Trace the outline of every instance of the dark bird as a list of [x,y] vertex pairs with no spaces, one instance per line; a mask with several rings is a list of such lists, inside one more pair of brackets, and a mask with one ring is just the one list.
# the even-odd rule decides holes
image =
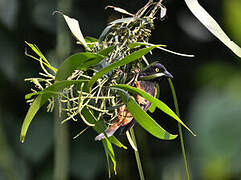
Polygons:
[[[153,63],[145,68],[137,74],[137,80],[134,84],[135,87],[140,89],[148,93],[154,97],[156,97],[157,93],[157,90],[156,85],[160,79],[162,77],[173,78],[173,77],[166,69],[162,64],[158,63]],[[133,127],[136,121],[135,120],[131,114],[127,109],[125,105],[122,105],[118,110],[118,114],[117,118],[113,120],[111,125],[105,130],[105,133],[101,133],[97,136],[96,136],[95,140],[101,140],[105,138],[105,134],[108,137],[112,136],[119,127],[120,129],[120,134],[126,134],[124,133],[132,127]],[[137,95],[136,98],[137,103],[141,106],[144,111],[147,111],[151,105],[151,103],[139,95]]]

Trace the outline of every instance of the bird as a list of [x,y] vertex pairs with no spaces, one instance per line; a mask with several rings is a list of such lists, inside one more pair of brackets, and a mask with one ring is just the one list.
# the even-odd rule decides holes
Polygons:
[[[163,65],[157,62],[154,62],[139,72],[133,86],[144,91],[148,93],[154,97],[156,97],[157,93],[157,89],[156,85],[162,77],[170,78],[174,78],[173,77],[166,69]],[[119,107],[118,112],[117,118],[114,119],[111,124],[105,131],[105,132],[101,133],[95,137],[95,141],[99,141],[105,138],[105,136],[109,137],[113,135],[116,131],[118,129],[120,129],[120,135],[122,135],[132,127],[135,125],[136,121],[133,117],[130,112],[128,112],[126,105],[125,106],[124,104]],[[136,100],[137,102],[141,107],[144,111],[147,111],[151,105],[151,103],[139,95],[136,95]]]

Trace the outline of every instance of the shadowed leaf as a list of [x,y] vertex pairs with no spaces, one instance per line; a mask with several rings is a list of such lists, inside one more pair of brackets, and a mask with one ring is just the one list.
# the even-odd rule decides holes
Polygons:
[[140,58],[158,46],[150,46],[152,47],[143,48],[139,50],[132,53],[133,54],[128,55],[121,59],[117,61],[102,69],[93,76],[90,80],[88,84],[88,87],[90,91],[92,87],[97,80],[105,74],[112,70],[116,68],[124,65],[136,60]]

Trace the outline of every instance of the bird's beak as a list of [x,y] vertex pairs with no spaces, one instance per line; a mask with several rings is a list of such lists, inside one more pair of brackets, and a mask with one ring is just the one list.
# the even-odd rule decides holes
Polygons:
[[172,74],[170,73],[166,70],[164,73],[165,76],[169,78],[173,78]]

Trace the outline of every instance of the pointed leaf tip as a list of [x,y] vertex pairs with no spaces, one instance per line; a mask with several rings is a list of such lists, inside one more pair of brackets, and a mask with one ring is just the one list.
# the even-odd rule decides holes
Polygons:
[[20,142],[23,143],[24,143],[25,139],[25,136],[22,136],[21,134],[20,138]]
[[53,14],[54,15],[58,13],[64,17],[65,21],[67,24],[73,35],[84,47],[87,51],[91,51],[91,50],[88,46],[84,38],[80,28],[79,23],[77,20],[66,15],[59,11],[54,11]]

